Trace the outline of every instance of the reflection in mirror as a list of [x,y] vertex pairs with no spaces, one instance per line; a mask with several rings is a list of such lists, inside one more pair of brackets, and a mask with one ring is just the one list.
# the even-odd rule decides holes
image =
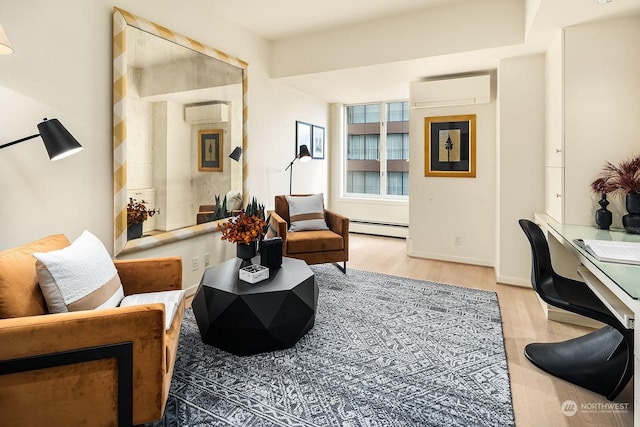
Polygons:
[[[114,176],[116,213],[115,222],[115,254],[138,246],[145,247],[210,231],[211,227],[193,228],[196,224],[213,218],[199,213],[227,196],[227,209],[239,208],[231,202],[242,203],[243,183],[243,164],[228,157],[237,146],[246,149],[246,63],[120,10],[114,11]],[[126,203],[130,198],[146,201],[149,208],[159,212],[144,222],[143,233],[152,238],[126,242]]]

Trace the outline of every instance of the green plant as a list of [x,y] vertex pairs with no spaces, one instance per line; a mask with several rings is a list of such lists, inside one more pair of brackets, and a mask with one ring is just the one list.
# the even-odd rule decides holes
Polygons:
[[640,155],[624,160],[615,165],[608,161],[604,165],[597,179],[591,183],[591,190],[597,193],[610,193],[614,195],[620,195],[630,193],[640,193]]
[[154,209],[150,209],[145,205],[148,203],[143,200],[138,201],[134,198],[130,198],[127,207],[127,226],[129,226],[142,223],[160,211]]
[[216,220],[225,218],[229,217],[229,213],[227,210],[227,199],[225,194],[225,196],[221,204],[220,200],[220,196],[216,194],[215,199],[215,208],[213,216],[213,220]]
[[253,196],[250,202],[247,206],[245,210],[245,213],[249,216],[258,216],[260,219],[265,220],[264,209],[264,205],[258,203],[256,198],[254,197]]

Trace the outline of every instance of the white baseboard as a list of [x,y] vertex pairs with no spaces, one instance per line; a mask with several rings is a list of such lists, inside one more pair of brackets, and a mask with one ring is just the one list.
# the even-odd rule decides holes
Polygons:
[[350,222],[349,227],[350,232],[367,234],[383,236],[392,237],[406,238],[408,234],[408,228],[404,227],[399,227],[381,224],[369,223],[364,223]]
[[186,288],[182,288],[185,290],[185,296],[188,297],[194,296],[199,286],[199,282],[198,284],[196,284]]
[[445,261],[466,264],[493,267],[493,262],[490,260],[479,259],[464,257],[458,257],[454,256],[423,252],[408,250],[407,255],[411,257]]
[[498,283],[517,286],[522,287],[531,288],[531,284],[530,279],[523,279],[521,278],[498,275],[496,278],[497,283]]

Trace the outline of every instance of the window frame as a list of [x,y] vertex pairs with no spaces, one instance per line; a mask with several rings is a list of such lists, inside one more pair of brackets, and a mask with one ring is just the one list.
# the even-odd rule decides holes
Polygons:
[[[388,110],[389,104],[396,103],[403,103],[407,104],[407,125],[409,121],[410,112],[408,107],[409,99],[401,99],[399,100],[387,100],[381,101],[344,104],[343,109],[345,119],[342,133],[343,137],[342,155],[343,161],[341,167],[341,194],[343,198],[360,199],[370,199],[386,201],[404,201],[408,202],[409,194],[405,195],[399,194],[388,194],[388,179],[387,137],[388,123],[387,119],[389,114]],[[380,165],[379,178],[379,191],[377,194],[371,193],[360,193],[348,192],[348,183],[349,139],[348,129],[350,122],[349,107],[367,106],[379,104],[379,120],[380,130],[378,141],[379,167]],[[407,136],[407,159],[395,159],[409,161],[410,149],[410,138]],[[364,112],[365,121],[362,123],[371,123],[366,121],[367,112]],[[366,152],[366,142],[363,141],[363,148]],[[407,183],[409,179],[407,170]]]

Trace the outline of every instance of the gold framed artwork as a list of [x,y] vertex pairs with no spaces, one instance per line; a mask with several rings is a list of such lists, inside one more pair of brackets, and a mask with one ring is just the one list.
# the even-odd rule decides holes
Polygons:
[[223,131],[220,129],[215,129],[213,130],[200,130],[198,133],[198,170],[206,172],[222,172],[223,170],[222,152],[223,142]]
[[476,115],[458,115],[453,116],[425,117],[424,131],[425,145],[425,176],[440,177],[476,177]]

